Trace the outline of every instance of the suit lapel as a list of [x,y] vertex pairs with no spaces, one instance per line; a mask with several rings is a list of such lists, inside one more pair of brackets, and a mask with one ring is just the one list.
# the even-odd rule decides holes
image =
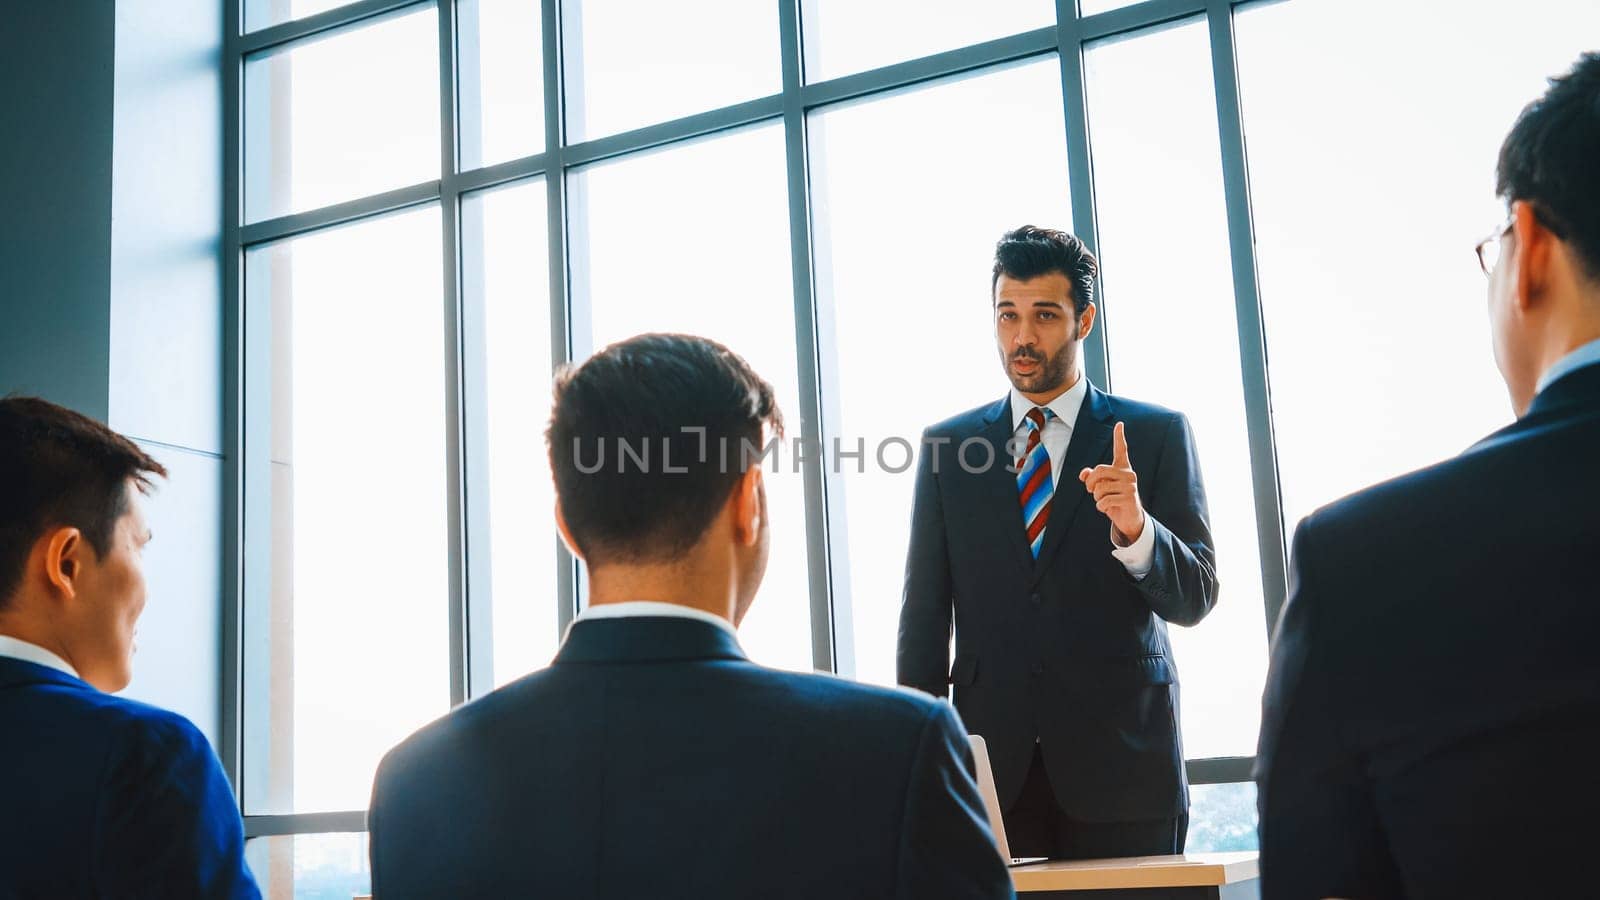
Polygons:
[[1088,495],[1078,477],[1080,470],[1106,461],[1114,430],[1110,405],[1105,395],[1090,384],[1074,426],[1063,459],[1039,556],[1031,565],[1034,581],[1040,577],[1061,545],[1076,513]]
[[[1015,473],[1011,468],[1016,459],[1009,457],[1008,445],[1013,433],[1009,394],[991,407],[985,417],[985,426],[976,436],[986,441],[995,451],[994,463],[979,474],[985,498],[984,504],[996,517],[996,525],[1002,541],[1009,547],[1022,571],[1028,571],[1034,563],[1027,544]],[[982,461],[982,455],[975,449],[969,463],[976,465]]]

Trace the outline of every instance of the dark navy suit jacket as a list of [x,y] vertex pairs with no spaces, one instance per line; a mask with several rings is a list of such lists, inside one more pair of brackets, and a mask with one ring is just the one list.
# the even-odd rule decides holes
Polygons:
[[1375,487],[1319,510],[1301,523],[1294,540],[1290,594],[1276,631],[1257,761],[1264,897],[1595,897],[1594,856],[1600,835],[1600,655],[1594,643],[1600,631],[1600,364],[1562,376],[1538,394],[1526,416],[1453,459]]
[[72,675],[14,658],[0,656],[0,898],[258,898],[259,892],[244,862],[242,826],[234,797],[213,751],[198,730],[180,715],[103,693]]
[[[1091,384],[1071,433],[1038,560],[1027,547],[1013,465],[1006,447],[1014,432],[1009,396],[937,424],[925,432],[916,484],[899,635],[899,682],[942,696],[953,683],[955,704],[967,726],[987,740],[1001,802],[1008,808],[1020,794],[1037,740],[1041,740],[1046,768],[1061,810],[1088,821],[1138,821],[1178,816],[1188,807],[1178,717],[1178,681],[1165,622],[1194,625],[1213,608],[1218,590],[1206,504],[1193,437],[1182,414],[1102,393]],[[1143,503],[1155,529],[1153,569],[1137,582],[1111,554],[1110,524],[1077,480],[1080,469],[1111,462],[1113,425],[1123,421]],[[996,448],[995,463],[985,469],[986,451],[971,438]],[[953,621],[956,655],[952,666],[948,649]]]
[[950,706],[903,690],[868,687],[833,677],[775,671],[749,663],[730,634],[712,624],[682,618],[644,617],[577,621],[553,664],[447,715],[391,750],[379,769],[369,816],[373,886],[381,900],[417,897],[682,898],[858,898],[1011,898],[1010,880],[996,850],[973,778],[965,731]]

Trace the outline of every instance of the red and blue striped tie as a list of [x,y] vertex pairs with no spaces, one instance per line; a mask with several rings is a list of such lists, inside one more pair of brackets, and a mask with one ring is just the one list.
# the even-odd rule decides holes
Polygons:
[[1027,538],[1033,556],[1036,560],[1041,549],[1043,535],[1048,521],[1054,490],[1051,465],[1047,449],[1042,442],[1042,432],[1046,422],[1055,416],[1048,408],[1035,407],[1026,413],[1025,420],[1030,428],[1024,455],[1017,463],[1018,473],[1017,480],[1020,502]]

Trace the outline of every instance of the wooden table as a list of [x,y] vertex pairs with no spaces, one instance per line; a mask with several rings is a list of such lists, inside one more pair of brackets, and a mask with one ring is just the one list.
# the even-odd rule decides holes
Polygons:
[[[1236,852],[1141,857],[1101,860],[1042,862],[1010,869],[1017,892],[1041,900],[1052,897],[1072,898],[1151,900],[1255,900],[1259,897],[1257,852]],[[354,900],[371,900],[358,895]]]
[[1096,900],[1122,898],[1145,900],[1253,900],[1259,897],[1259,855],[1253,851],[1077,861],[1050,861],[1015,867],[1010,870],[1017,892],[1039,898],[1056,897],[1068,898],[1091,897]]

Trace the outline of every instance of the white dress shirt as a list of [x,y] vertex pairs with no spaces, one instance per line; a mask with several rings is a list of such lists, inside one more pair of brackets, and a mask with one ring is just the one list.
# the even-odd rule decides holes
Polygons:
[[75,677],[81,677],[74,667],[52,652],[29,642],[0,634],[0,656],[9,657],[51,668]]
[[[1050,459],[1053,487],[1058,490],[1062,474],[1062,464],[1078,415],[1088,391],[1088,381],[1080,371],[1073,386],[1046,405],[1055,416],[1047,420],[1040,437]],[[1146,510],[1146,526],[1131,545],[1124,547],[1116,543],[1113,531],[1111,552],[1135,580],[1142,580],[1153,567],[1154,541],[1153,517]],[[1029,427],[1025,421],[1026,414],[1036,406],[1013,387],[1010,398],[1014,426],[1013,439],[1016,447],[1026,446]],[[1083,490],[1081,483],[1069,486],[1069,490]],[[1073,481],[1077,481],[1077,473],[1073,473]],[[1047,522],[1046,533],[1050,526]]]
[[605,619],[640,617],[669,617],[691,619],[714,625],[724,630],[737,641],[737,633],[731,622],[724,618],[705,611],[676,604],[653,601],[629,601],[588,606],[576,617],[575,622]]

